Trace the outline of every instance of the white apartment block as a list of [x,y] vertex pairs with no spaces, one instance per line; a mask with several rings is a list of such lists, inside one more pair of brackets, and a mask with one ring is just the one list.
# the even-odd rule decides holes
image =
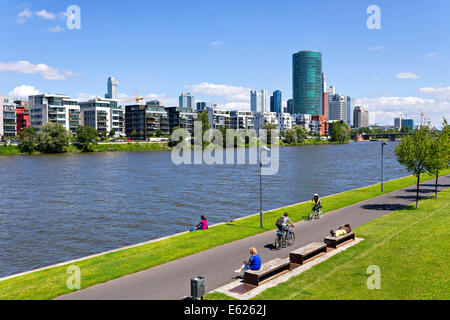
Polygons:
[[12,137],[17,135],[16,109],[16,106],[13,99],[6,97],[0,96],[0,137]]
[[294,128],[296,124],[296,120],[295,117],[288,113],[280,113],[278,116],[278,127],[280,130],[281,131],[288,130]]
[[77,101],[66,95],[56,94],[41,94],[29,96],[28,100],[30,111],[30,126],[34,127],[38,130],[45,124],[48,122],[59,123],[69,131],[74,134],[80,123],[80,107]]
[[310,130],[312,122],[313,122],[311,114],[295,114],[293,115],[292,115],[294,119],[293,127],[295,127],[297,125],[301,126],[306,129],[309,130]]
[[211,128],[212,129],[227,128],[231,128],[231,118],[230,111],[226,110],[222,110],[213,108],[206,108],[207,112],[208,110],[209,121]]
[[81,124],[91,127],[98,131],[99,133],[106,132],[108,135],[113,129],[116,137],[124,135],[124,112],[122,107],[118,107],[118,101],[114,99],[97,98],[82,102],[79,103],[81,112]]
[[230,111],[230,115],[231,129],[238,130],[246,130],[255,129],[255,116],[253,112],[249,111]]

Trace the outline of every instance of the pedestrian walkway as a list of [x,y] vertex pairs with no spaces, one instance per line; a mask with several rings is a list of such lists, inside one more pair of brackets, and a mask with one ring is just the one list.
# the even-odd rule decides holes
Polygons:
[[[129,275],[62,296],[56,299],[182,299],[190,294],[190,278],[197,276],[205,276],[207,293],[233,281],[237,275],[233,272],[249,257],[248,253],[249,247],[256,247],[263,261],[267,261],[277,258],[285,258],[289,257],[289,252],[315,241],[322,241],[325,236],[329,235],[329,231],[343,224],[348,223],[354,228],[386,214],[399,209],[415,201],[415,185],[407,188],[399,190],[346,207],[327,213],[319,220],[298,222],[295,229],[296,237],[296,243],[291,247],[277,251],[271,249],[276,231],[270,231],[223,245],[173,261],[133,274]],[[434,191],[433,179],[421,184],[421,197],[426,197],[432,195]],[[439,191],[450,187],[450,174],[440,178]]]

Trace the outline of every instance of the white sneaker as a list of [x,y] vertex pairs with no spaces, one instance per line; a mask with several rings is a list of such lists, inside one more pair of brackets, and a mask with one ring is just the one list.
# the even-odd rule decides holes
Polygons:
[[238,269],[233,272],[237,273],[240,273],[242,270],[243,269]]

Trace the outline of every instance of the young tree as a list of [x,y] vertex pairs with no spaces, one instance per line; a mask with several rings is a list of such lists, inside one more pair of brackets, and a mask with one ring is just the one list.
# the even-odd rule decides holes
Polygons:
[[330,131],[330,137],[331,141],[336,142],[338,142],[342,144],[348,142],[350,137],[348,127],[345,123],[341,122],[334,122]]
[[61,124],[48,122],[42,126],[40,130],[37,135],[37,148],[40,152],[47,153],[62,153],[66,147],[68,147],[70,139],[68,132]]
[[435,174],[435,198],[437,199],[438,194],[437,189],[438,185],[439,171],[443,170],[449,167],[450,159],[450,125],[448,125],[446,119],[444,118],[443,128],[442,132],[438,133],[436,131],[436,137],[432,138],[430,144],[430,153],[428,158],[425,164],[425,169],[430,173]]
[[288,144],[295,144],[297,140],[297,136],[296,131],[295,129],[289,129],[285,131],[284,130],[283,136],[284,134],[284,141]]
[[116,133],[114,129],[112,129],[109,133],[109,137],[111,137],[111,138],[115,136],[115,132]]
[[278,126],[275,124],[266,123],[265,125],[264,123],[263,129],[266,130],[267,142],[268,145],[270,145],[272,140],[271,141],[272,135],[272,130],[278,130]]
[[417,177],[416,206],[418,208],[420,181],[420,175],[426,171],[425,167],[430,153],[430,142],[431,140],[429,131],[427,127],[422,128],[422,129],[415,131],[412,136],[405,136],[400,144],[396,147],[395,151],[398,162],[404,166],[405,166],[408,171]]
[[80,125],[77,129],[75,139],[78,143],[77,148],[79,148],[85,152],[92,152],[93,150],[93,145],[96,144],[97,131],[91,127],[87,126],[84,126]]
[[136,137],[138,135],[136,130],[134,129],[131,133],[131,138],[134,140]]
[[302,126],[298,125],[293,129],[295,130],[296,138],[296,142],[299,143],[303,143],[308,136],[309,132],[309,131]]
[[37,146],[37,142],[36,129],[33,127],[28,127],[23,130],[22,131],[19,137],[19,142],[18,147],[21,152],[32,153],[36,150]]

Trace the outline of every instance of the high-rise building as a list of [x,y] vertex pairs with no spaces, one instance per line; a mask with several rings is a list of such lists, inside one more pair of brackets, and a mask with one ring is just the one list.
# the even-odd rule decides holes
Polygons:
[[196,105],[196,110],[197,112],[201,112],[205,110],[206,109],[213,109],[217,108],[218,105],[214,103],[206,102],[197,102]]
[[354,125],[353,115],[353,111],[355,107],[355,100],[353,97],[349,96],[347,96],[347,124],[350,128],[353,124]]
[[260,90],[262,91],[258,92],[255,90],[251,90],[250,95],[250,101],[251,111],[256,113],[259,112],[269,112],[269,108],[268,95],[266,90]]
[[336,87],[334,86],[329,86],[326,90],[326,91],[328,94],[329,98],[334,95],[336,94]]
[[80,107],[78,104],[77,100],[73,99],[66,95],[56,94],[40,94],[29,96],[28,100],[30,111],[30,126],[34,127],[39,130],[41,126],[48,122],[58,123],[64,126],[68,130],[75,133],[80,123]]
[[338,121],[343,121],[347,124],[347,97],[343,95],[337,94],[335,94],[329,98],[329,120]]
[[189,93],[185,93],[183,91],[179,97],[179,107],[186,108],[191,108],[191,110],[197,109],[196,108],[196,106],[194,96]]
[[293,99],[288,99],[287,102],[287,113],[290,113],[291,115],[294,114],[294,110]]
[[310,51],[301,51],[293,54],[293,91],[294,113],[299,114],[307,114],[318,115],[322,114],[322,96],[322,55],[320,52]]
[[117,88],[119,81],[117,80],[113,77],[109,77],[108,79],[107,88],[107,94],[105,94],[105,98],[110,99],[117,99]]
[[360,106],[356,106],[353,111],[354,123],[353,127],[356,129],[361,128],[368,128],[369,126],[369,112],[362,107]]
[[280,90],[276,90],[270,98],[270,112],[274,112],[278,114],[282,113],[282,94]]
[[401,122],[401,126],[402,128],[404,127],[408,127],[412,132],[414,129],[414,120],[412,119],[402,119]]
[[399,118],[395,118],[394,121],[394,128],[399,129],[397,130],[401,130],[402,124],[402,117],[397,117]]
[[325,73],[322,73],[322,115],[324,115],[326,119],[328,119],[329,113],[329,105],[328,96],[327,87],[325,79]]

